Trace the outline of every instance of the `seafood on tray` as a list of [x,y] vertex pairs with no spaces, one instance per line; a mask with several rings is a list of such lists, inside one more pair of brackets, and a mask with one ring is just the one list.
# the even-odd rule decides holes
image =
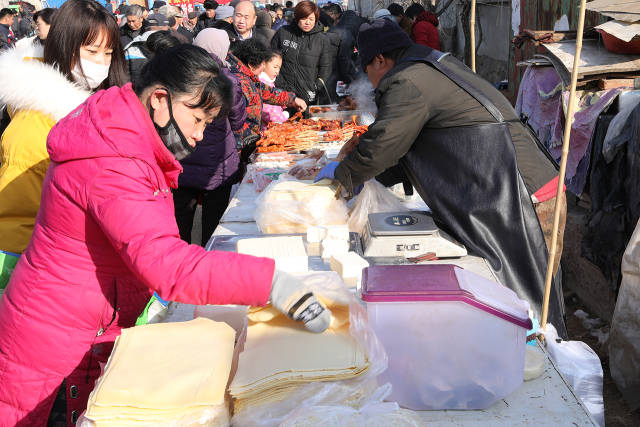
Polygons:
[[262,137],[257,143],[257,152],[261,153],[287,151],[302,150],[308,149],[320,142],[339,141],[347,141],[353,136],[354,132],[358,135],[366,132],[368,126],[358,125],[354,116],[352,121],[343,125],[340,120],[303,119],[301,113],[297,113],[287,121],[281,124],[271,122],[263,133]]

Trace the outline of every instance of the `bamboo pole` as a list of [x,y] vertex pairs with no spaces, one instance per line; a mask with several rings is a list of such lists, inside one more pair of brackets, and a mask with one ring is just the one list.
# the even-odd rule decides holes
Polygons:
[[476,42],[475,38],[476,10],[476,0],[471,1],[470,23],[470,27],[471,61],[471,68],[474,73],[476,72]]
[[563,190],[569,146],[570,137],[574,113],[575,101],[575,96],[581,52],[583,41],[583,36],[586,4],[586,0],[581,0],[576,42],[576,48],[571,79],[570,96],[566,116],[558,184],[553,220],[552,239],[548,263],[545,280],[545,290],[541,323],[543,335],[546,328],[549,305],[549,301],[553,271],[553,261],[556,255],[556,249],[560,216],[561,197],[559,197]]

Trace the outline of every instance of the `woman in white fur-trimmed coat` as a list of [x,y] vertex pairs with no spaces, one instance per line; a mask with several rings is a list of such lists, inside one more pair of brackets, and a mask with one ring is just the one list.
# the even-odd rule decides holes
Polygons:
[[126,83],[125,63],[119,39],[119,30],[114,19],[97,3],[85,0],[69,0],[55,13],[44,49],[31,43],[23,47],[4,51],[0,56],[0,69],[2,73],[0,84],[0,106],[6,105],[11,121],[2,135],[0,148],[0,250],[21,254],[25,249],[30,239],[40,203],[41,190],[49,162],[46,143],[47,136],[54,125],[87,99],[93,90]]

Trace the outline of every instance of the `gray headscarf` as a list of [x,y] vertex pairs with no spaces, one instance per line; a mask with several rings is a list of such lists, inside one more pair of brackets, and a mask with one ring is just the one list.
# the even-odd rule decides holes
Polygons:
[[228,34],[223,30],[212,28],[206,28],[199,32],[194,40],[193,44],[202,48],[211,54],[216,56],[223,64],[226,68],[230,65],[226,62],[227,55],[230,45]]

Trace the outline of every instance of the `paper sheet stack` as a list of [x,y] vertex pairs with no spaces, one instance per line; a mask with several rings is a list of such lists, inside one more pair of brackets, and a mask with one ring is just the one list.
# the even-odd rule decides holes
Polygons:
[[268,237],[241,239],[237,243],[237,252],[260,257],[268,257],[275,260],[276,268],[282,271],[297,273],[308,272],[308,258],[302,236],[276,236],[272,237]]
[[229,388],[230,393],[234,399],[234,414],[256,406],[279,402],[294,394],[298,388],[306,383],[318,381],[337,381],[356,377],[367,371],[369,364],[364,351],[351,336],[349,332],[349,313],[348,306],[331,306],[333,312],[332,326],[322,334],[316,334],[306,331],[304,327],[280,314],[271,307],[250,310],[246,344],[239,360],[238,370]]
[[229,325],[204,318],[198,318],[188,322],[154,324],[125,329],[117,340],[104,372],[90,396],[85,417],[97,427],[108,426],[134,426],[203,425],[212,426],[229,425],[228,407],[225,401],[225,393],[232,362],[236,333]]

